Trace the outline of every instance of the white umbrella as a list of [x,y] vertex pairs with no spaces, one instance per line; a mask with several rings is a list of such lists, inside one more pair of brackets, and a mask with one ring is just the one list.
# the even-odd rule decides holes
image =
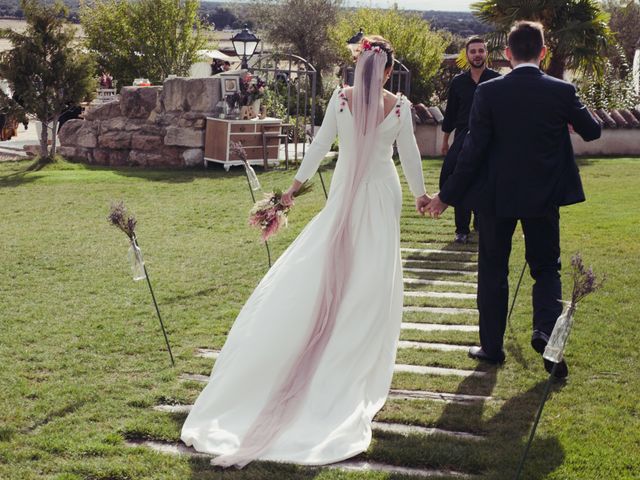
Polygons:
[[200,50],[196,53],[201,57],[207,57],[207,58],[233,62],[233,61],[237,61],[237,58],[229,56],[225,54],[218,50]]

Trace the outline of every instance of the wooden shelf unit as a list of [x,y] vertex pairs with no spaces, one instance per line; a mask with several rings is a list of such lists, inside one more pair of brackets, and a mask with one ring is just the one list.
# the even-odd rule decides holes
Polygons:
[[[265,156],[268,164],[277,165],[280,144],[280,140],[276,135],[281,134],[281,119],[270,118],[251,120],[236,120],[207,117],[205,137],[204,163],[206,168],[208,162],[221,163],[227,171],[233,166],[239,166],[244,164],[235,154],[230,151],[231,142],[241,142],[246,151],[248,162],[253,165],[265,165]],[[267,137],[263,139],[263,133],[269,133]]]

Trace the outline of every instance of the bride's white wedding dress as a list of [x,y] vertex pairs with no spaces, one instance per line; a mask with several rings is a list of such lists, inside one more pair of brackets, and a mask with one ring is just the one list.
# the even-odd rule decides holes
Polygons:
[[[308,387],[294,416],[259,458],[308,465],[326,464],[346,459],[366,450],[371,442],[371,420],[385,402],[391,384],[402,315],[403,289],[400,250],[401,185],[392,158],[392,144],[396,141],[403,169],[411,190],[416,197],[425,194],[420,155],[414,138],[410,103],[400,96],[394,107],[377,127],[372,152],[366,163],[366,170],[353,200],[350,233],[354,248],[350,277],[343,288],[334,326],[325,348],[308,379]],[[337,135],[341,145],[326,206],[304,229],[263,278],[240,312],[216,361],[208,384],[195,403],[182,429],[181,440],[199,451],[220,455],[234,453],[263,409],[272,391],[296,368],[297,356],[307,341],[313,326],[313,311],[321,286],[321,275],[329,254],[329,236],[333,220],[344,207],[344,194],[355,149],[353,116],[341,90],[336,90],[328,106],[323,124],[307,153],[295,178],[303,182],[313,176]]]

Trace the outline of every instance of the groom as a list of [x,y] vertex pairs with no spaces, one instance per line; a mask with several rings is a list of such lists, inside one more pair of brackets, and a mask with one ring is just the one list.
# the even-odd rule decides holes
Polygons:
[[[526,259],[535,282],[532,293],[533,321],[532,347],[542,355],[561,309],[559,206],[574,204],[585,200],[569,134],[571,126],[586,142],[600,137],[600,127],[579,100],[573,85],[546,75],[538,67],[546,52],[542,26],[538,23],[522,21],[515,24],[508,37],[508,46],[505,52],[514,69],[507,75],[483,83],[477,87],[470,116],[470,129],[453,173],[425,210],[437,218],[448,205],[472,208],[479,212],[478,306],[481,347],[471,347],[469,354],[472,358],[495,363],[504,362],[503,337],[506,325],[508,297],[508,267],[512,236],[519,219],[525,236]],[[563,359],[556,369],[556,377],[563,378],[568,375],[568,368]],[[544,360],[545,369],[550,372],[554,364]]]

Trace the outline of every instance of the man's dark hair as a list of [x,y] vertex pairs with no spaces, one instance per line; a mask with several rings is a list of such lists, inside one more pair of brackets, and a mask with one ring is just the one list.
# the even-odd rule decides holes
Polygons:
[[486,44],[485,39],[479,36],[472,36],[466,41],[465,46],[465,51],[467,52],[470,45],[476,43],[481,43]]
[[224,61],[224,65],[229,66],[231,66],[231,63],[228,61]]
[[519,21],[513,26],[508,36],[508,45],[512,53],[515,60],[520,61],[537,60],[544,45],[544,38],[543,27],[539,22],[523,21]]

